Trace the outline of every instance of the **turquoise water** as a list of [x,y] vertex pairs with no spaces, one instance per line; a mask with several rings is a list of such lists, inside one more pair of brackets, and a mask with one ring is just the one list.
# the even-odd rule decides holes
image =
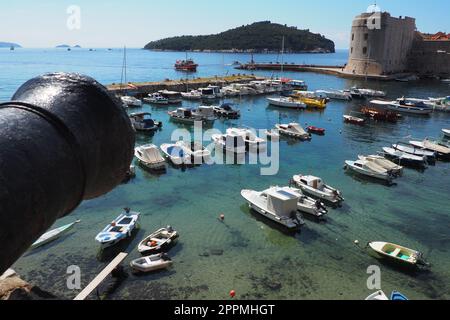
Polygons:
[[[342,115],[358,108],[359,102],[331,102],[325,112],[291,111],[268,107],[264,96],[235,100],[242,113],[241,120],[218,120],[213,127],[223,131],[231,125],[246,125],[257,129],[270,128],[276,123],[294,121],[326,128],[326,136],[314,136],[311,142],[280,141],[280,172],[274,176],[261,176],[259,165],[206,165],[185,170],[170,167],[165,175],[153,175],[137,167],[137,177],[100,198],[85,202],[72,214],[56,222],[56,227],[78,219],[83,220],[69,235],[31,254],[26,254],[13,266],[26,279],[64,298],[71,299],[79,292],[66,289],[66,267],[77,264],[82,270],[82,286],[87,285],[120,249],[131,253],[126,262],[138,257],[136,246],[144,236],[163,226],[173,225],[180,233],[179,243],[169,252],[175,264],[172,269],[151,275],[136,276],[127,268],[128,276],[108,298],[115,299],[227,299],[230,290],[236,290],[238,299],[362,299],[372,292],[366,288],[367,268],[371,265],[380,265],[382,272],[382,289],[387,292],[398,290],[411,299],[448,299],[450,279],[450,199],[450,163],[439,162],[424,172],[407,169],[395,186],[387,186],[346,173],[343,169],[344,160],[357,158],[358,154],[376,153],[382,147],[400,141],[439,135],[441,128],[450,127],[449,114],[435,114],[429,118],[407,116],[397,124],[371,123],[363,128],[342,123]],[[342,191],[346,199],[343,208],[330,210],[326,224],[309,220],[301,233],[292,236],[250,212],[240,194],[241,189],[261,190],[273,185],[287,185],[290,178],[296,173],[311,173],[319,176]],[[0,100],[7,100],[22,82],[40,73],[54,71],[74,71],[91,75],[104,84],[119,82],[123,53],[119,50],[76,51],[29,49],[13,51],[0,50]],[[415,83],[388,83],[351,81],[326,75],[286,72],[285,76],[306,80],[311,89],[346,88],[356,85],[386,90],[390,97],[407,96],[423,97],[449,95],[450,87],[437,81],[422,81]],[[389,241],[422,251],[432,264],[431,272],[417,273],[405,272],[381,262],[363,249],[368,241]],[[134,49],[128,51],[128,81],[172,79],[184,76],[172,70],[173,61],[184,56],[178,53],[157,53]],[[99,256],[94,236],[126,206],[142,213],[141,228],[132,239],[118,248]],[[236,73],[228,64],[235,60],[248,61],[248,55],[192,54],[201,66],[196,76]],[[181,126],[168,121],[167,108],[144,105],[143,110],[152,112],[155,118],[164,122],[163,129],[152,137],[138,134],[136,144],[170,142],[172,131]],[[284,61],[320,64],[344,64],[346,59],[346,51],[328,55],[287,55]],[[255,55],[256,61],[277,61],[277,55]],[[226,216],[223,223],[217,219],[222,212]],[[255,72],[268,77],[273,73]],[[353,244],[356,239],[360,241],[360,248]]]

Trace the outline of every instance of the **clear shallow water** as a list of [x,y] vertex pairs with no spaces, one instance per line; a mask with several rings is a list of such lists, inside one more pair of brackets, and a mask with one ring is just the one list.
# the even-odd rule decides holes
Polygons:
[[[143,213],[141,228],[134,238],[119,248],[131,252],[126,262],[138,257],[136,247],[141,238],[162,226],[171,224],[181,233],[179,244],[170,252],[175,264],[171,270],[152,275],[138,276],[131,274],[110,297],[114,299],[226,299],[230,290],[235,289],[240,299],[362,299],[371,292],[366,288],[367,266],[377,264],[382,268],[382,288],[387,292],[397,289],[412,299],[448,299],[450,278],[450,202],[448,194],[450,188],[449,163],[440,162],[423,172],[408,169],[396,185],[390,187],[362,179],[343,171],[343,160],[356,159],[358,154],[376,153],[382,147],[398,141],[439,135],[440,129],[450,126],[450,115],[436,114],[430,118],[406,117],[397,124],[369,124],[365,128],[342,123],[342,115],[358,108],[358,103],[331,102],[324,112],[297,112],[268,107],[264,97],[236,100],[242,113],[241,120],[216,121],[214,127],[223,131],[231,125],[246,125],[258,129],[271,127],[278,122],[296,121],[327,128],[325,137],[314,136],[311,142],[293,142],[282,140],[280,148],[280,172],[275,176],[259,176],[260,167],[250,165],[204,166],[184,171],[170,167],[166,175],[155,176],[137,167],[137,178],[100,198],[85,202],[71,215],[56,222],[55,227],[82,218],[75,231],[58,241],[30,254],[24,255],[13,267],[27,279],[63,298],[73,298],[77,292],[66,290],[66,267],[73,264],[81,266],[83,287],[107,264],[109,255],[99,256],[94,237],[103,227],[118,215],[122,207],[128,206]],[[346,200],[343,208],[330,211],[327,223],[322,225],[310,220],[300,234],[290,236],[251,213],[240,195],[240,190],[246,188],[261,190],[271,185],[287,185],[290,178],[300,172],[318,175],[343,192]],[[30,49],[13,51],[0,50],[0,100],[7,100],[22,82],[43,72],[58,71],[72,71],[89,74],[104,84],[119,81],[123,54],[120,50],[76,51]],[[306,80],[311,89],[347,88],[355,84],[388,91],[390,97],[407,96],[423,97],[449,95],[449,87],[434,81],[403,83],[356,82],[325,75],[285,72],[286,76]],[[362,249],[369,240],[386,240],[423,251],[433,266],[430,273],[410,274],[384,264],[353,244],[354,239],[359,239]],[[184,76],[172,70],[172,63],[184,54],[147,52],[142,50],[128,50],[128,81],[142,81],[180,78]],[[196,76],[236,73],[228,64],[235,60],[248,61],[249,55],[192,54],[201,66]],[[168,121],[167,108],[146,106],[142,108],[152,112],[155,118],[164,122],[164,128],[154,136],[137,135],[137,144],[170,142],[171,132],[179,126]],[[346,59],[346,51],[331,55],[288,55],[284,61],[317,64],[343,64]],[[255,55],[256,61],[277,61],[276,55]],[[220,213],[225,213],[225,223],[218,222]],[[273,73],[255,72],[268,77]]]

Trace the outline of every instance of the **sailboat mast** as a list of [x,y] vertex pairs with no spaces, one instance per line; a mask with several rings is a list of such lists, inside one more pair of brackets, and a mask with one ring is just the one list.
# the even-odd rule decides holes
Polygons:
[[285,38],[283,35],[282,39],[282,43],[281,58],[281,76],[283,76],[284,68],[284,52],[285,42]]

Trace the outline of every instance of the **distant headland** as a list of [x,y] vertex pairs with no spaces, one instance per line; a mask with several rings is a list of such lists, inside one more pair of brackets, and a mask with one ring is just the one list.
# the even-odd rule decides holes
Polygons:
[[18,44],[9,42],[0,42],[0,48],[12,48],[10,47],[18,48],[22,48],[22,46]]
[[58,45],[54,48],[81,48],[81,46],[79,45],[72,46],[65,44],[61,44],[63,45]]
[[214,35],[192,36],[181,36],[168,38],[148,43],[144,48],[148,50],[165,51],[187,51],[210,52],[281,52],[283,36],[285,40],[285,52],[290,53],[335,53],[335,45],[333,41],[326,38],[320,34],[313,33],[308,30],[302,30],[290,26],[273,23],[269,21],[262,21],[233,29]]

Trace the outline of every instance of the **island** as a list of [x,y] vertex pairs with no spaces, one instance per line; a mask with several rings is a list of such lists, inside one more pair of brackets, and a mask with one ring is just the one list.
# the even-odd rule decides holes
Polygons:
[[335,53],[335,45],[333,41],[326,38],[323,35],[310,32],[310,30],[301,30],[295,27],[274,23],[270,21],[262,21],[243,26],[214,35],[188,36],[187,35],[167,38],[151,42],[146,45],[143,49],[159,51],[187,51],[210,52],[253,52],[257,53],[266,52],[280,52],[282,47],[282,40],[284,36],[285,52],[290,53]]
[[8,42],[0,42],[0,48],[22,48],[19,44]]
[[65,44],[61,44],[63,45],[59,45],[54,48],[81,48],[81,47],[80,45],[76,45],[72,47],[72,46]]

